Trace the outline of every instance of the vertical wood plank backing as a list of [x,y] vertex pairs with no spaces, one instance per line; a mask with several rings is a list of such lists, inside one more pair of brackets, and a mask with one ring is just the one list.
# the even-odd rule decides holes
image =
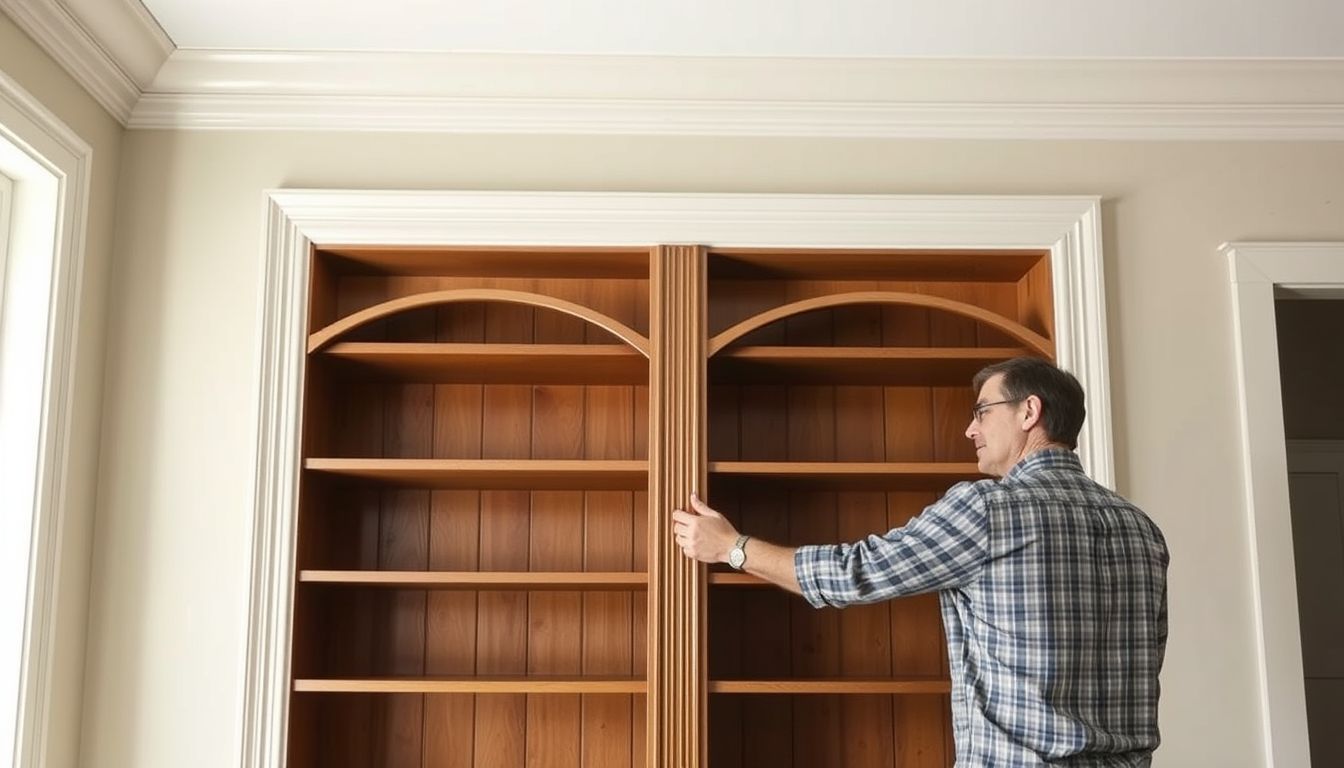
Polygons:
[[[319,733],[333,733],[336,737],[329,739],[318,738],[319,765],[370,765],[374,759],[374,698],[365,696],[322,697],[319,705]],[[347,669],[373,673],[375,666],[374,628],[377,606],[373,592],[360,590],[350,595],[339,617],[336,608],[328,603],[326,614],[327,664],[330,669]],[[384,388],[379,384],[361,383],[353,386],[348,407],[341,408],[332,416],[336,424],[333,442],[338,455],[377,456],[382,451],[384,415]],[[376,488],[359,487],[340,491],[342,511],[349,519],[346,529],[351,535],[351,547],[344,553],[354,567],[366,569],[378,568],[378,536],[382,494]]]
[[[892,700],[889,696],[846,696],[839,697],[839,717],[841,725],[841,763],[848,768],[894,768],[895,754]],[[836,386],[836,459],[843,461],[882,461],[887,459],[886,397],[882,387]],[[889,602],[855,607],[839,612],[840,675],[882,677],[891,675],[891,631]],[[886,495],[880,492],[843,492],[837,494],[837,540],[849,542],[887,531]],[[836,311],[836,342],[858,346],[877,346],[883,341],[883,319],[880,308],[864,307]]]
[[[626,676],[634,675],[634,633],[633,608],[635,600],[647,600],[647,591],[638,593],[588,593],[583,596],[583,673]],[[596,491],[585,494],[583,568],[592,571],[629,571],[634,569],[635,527],[634,493]],[[582,697],[581,764],[584,768],[618,768],[631,765],[633,742],[644,737],[632,730],[632,695],[586,695]],[[589,459],[629,459],[634,457],[635,388],[623,386],[590,386],[586,389],[584,456]],[[624,295],[595,290],[590,296],[596,307],[615,316],[619,304],[634,306],[629,285]]]
[[[633,676],[632,602],[639,596],[628,593],[588,593],[583,596],[583,674]],[[627,571],[632,569],[633,525],[631,492],[588,492],[585,513],[584,569],[594,571]],[[631,733],[631,695],[584,695],[582,702],[582,765],[586,768],[616,768],[630,765],[632,740],[643,735]]]
[[[479,596],[473,592],[430,591],[427,600],[427,627],[425,671],[427,675],[468,676],[476,674],[476,648]],[[431,495],[429,565],[432,570],[477,570],[480,566],[480,493],[476,491],[438,491]],[[472,768],[475,735],[476,697],[469,695],[431,695],[425,697],[425,733],[423,766],[442,766],[446,768]],[[440,385],[435,388],[433,458],[481,458],[483,421],[483,388],[479,385]],[[485,331],[485,305],[467,304],[439,307],[437,314],[437,339],[441,342],[483,342]]]
[[652,502],[650,588],[655,601],[648,617],[649,648],[647,754],[649,765],[682,768],[699,768],[707,762],[703,727],[707,713],[705,643],[700,627],[704,625],[706,590],[703,568],[683,556],[673,542],[669,517],[672,509],[686,506],[691,491],[706,491],[705,421],[706,341],[706,252],[697,246],[657,246],[651,253],[651,333],[650,408],[653,415],[650,438],[650,493]]
[[[891,600],[891,667],[894,675],[904,676],[946,675],[946,649],[937,594],[927,594]],[[950,701],[947,696],[896,696],[894,701],[897,765],[901,768],[940,768],[952,764],[953,756],[946,746],[951,727]],[[903,492],[888,494],[888,525],[893,528],[903,526],[937,498],[939,494]]]
[[[740,636],[743,677],[750,679],[780,679],[792,676],[794,646],[803,642],[791,632],[791,610],[797,598],[777,590],[763,590],[742,595],[744,606],[741,619],[744,629]],[[794,766],[792,734],[795,724],[791,698],[786,696],[741,696],[743,766]],[[742,529],[767,541],[794,542],[790,531],[789,494],[775,489],[756,489],[740,500]],[[766,436],[743,431],[743,452],[758,449],[752,443]]]
[[[790,386],[788,403],[789,461],[834,461],[836,455],[835,386]],[[834,610],[818,610],[798,599],[790,599],[793,659],[791,672],[793,677],[812,678],[837,676],[840,670],[839,612]],[[839,700],[834,696],[793,696],[793,761],[796,766],[823,765],[843,752]],[[789,511],[790,531],[795,543],[832,543],[838,540],[836,493],[798,491],[790,494]],[[794,328],[790,326],[788,343],[795,343]]]
[[[582,666],[582,595],[578,592],[548,592],[530,592],[528,612],[528,675],[578,675]],[[584,491],[538,491],[532,493],[531,531],[529,567],[535,571],[577,571],[583,569],[584,545]],[[527,696],[527,767],[532,768],[578,768],[581,756],[582,702],[578,694]],[[579,459],[584,457],[586,395],[584,386],[537,386],[533,388],[532,459]],[[534,313],[534,342],[539,343],[584,343],[585,325],[581,319],[553,311],[539,310]],[[583,284],[554,280],[537,280],[535,292],[568,300],[582,300]]]
[[1054,335],[1053,287],[1049,256],[1045,255],[1017,282],[1017,320],[1025,326],[1053,340]]
[[[520,592],[481,592],[478,602],[477,645],[477,675],[521,675],[527,672],[527,594]],[[481,570],[527,570],[529,558],[530,503],[527,491],[482,491],[481,498],[479,561]],[[477,696],[473,764],[478,767],[520,768],[525,764],[527,720],[526,696],[519,694]],[[532,419],[532,387],[524,385],[490,385],[483,388],[482,458],[529,458],[531,454]],[[532,313],[529,308],[509,305],[488,305],[484,306],[485,342],[530,343],[533,339]]]
[[[387,490],[383,495],[379,542],[379,568],[387,570],[406,569],[420,570],[428,567],[429,492],[420,490]],[[424,675],[425,663],[426,621],[426,592],[402,590],[378,593],[383,608],[378,637],[380,641],[380,673],[396,675]],[[429,457],[432,447],[434,388],[430,385],[402,384],[389,386],[386,408],[383,456],[402,457]],[[417,694],[379,697],[374,709],[382,711],[379,759],[385,765],[409,765],[419,763],[423,750],[423,697]],[[425,332],[422,322],[404,324],[406,332],[418,335]]]
[[[996,284],[980,283],[971,286],[966,301],[973,305],[990,310],[1007,319],[1014,319],[1019,312],[1017,287],[1012,284]],[[981,323],[977,323],[977,344],[984,347],[1007,346],[1016,346],[1019,342],[1001,331]]]

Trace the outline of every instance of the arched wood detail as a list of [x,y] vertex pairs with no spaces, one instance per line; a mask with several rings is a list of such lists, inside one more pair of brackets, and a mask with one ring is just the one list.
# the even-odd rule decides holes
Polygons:
[[820,309],[863,304],[882,304],[921,307],[949,312],[987,324],[1007,334],[1047,358],[1054,359],[1053,346],[1050,340],[1022,325],[982,308],[962,302],[935,296],[902,292],[879,291],[845,293],[807,299],[781,306],[751,317],[714,336],[709,343],[709,355],[713,356],[738,339],[755,330],[788,317]]
[[612,333],[648,358],[650,340],[630,327],[602,313],[575,303],[539,294],[513,290],[472,288],[444,290],[401,297],[372,306],[350,315],[309,336],[308,353],[316,352],[348,332],[367,323],[405,311],[428,306],[467,302],[497,302],[519,304],[550,309],[572,315]]

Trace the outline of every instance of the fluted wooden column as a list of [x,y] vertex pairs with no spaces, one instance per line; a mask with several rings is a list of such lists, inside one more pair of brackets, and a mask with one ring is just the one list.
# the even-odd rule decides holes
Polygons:
[[705,730],[707,699],[706,641],[702,634],[707,597],[705,568],[685,557],[675,545],[670,518],[672,510],[687,507],[692,490],[704,491],[706,479],[705,431],[706,417],[706,250],[699,246],[660,246],[654,249],[651,262],[650,343],[650,500],[652,515],[650,523],[647,740],[648,766],[660,768],[699,768],[707,763]]

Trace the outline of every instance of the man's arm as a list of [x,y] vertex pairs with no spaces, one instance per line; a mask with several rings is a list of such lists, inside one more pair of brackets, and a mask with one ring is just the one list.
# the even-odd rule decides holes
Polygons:
[[[687,556],[705,563],[726,563],[730,552],[739,536],[738,532],[726,518],[692,494],[690,501],[693,512],[678,510],[673,511],[673,529],[675,540]],[[770,543],[753,537],[744,546],[746,559],[743,570],[795,594],[802,594],[795,570],[795,548]]]

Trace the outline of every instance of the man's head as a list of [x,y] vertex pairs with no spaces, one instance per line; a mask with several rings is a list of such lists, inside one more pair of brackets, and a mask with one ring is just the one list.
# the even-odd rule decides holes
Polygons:
[[1024,457],[1042,448],[1056,446],[1074,449],[1085,415],[1084,394],[1080,384],[1071,374],[1042,359],[1022,357],[987,366],[975,375],[972,386],[978,397],[965,435],[975,442],[979,471],[1001,477]]

